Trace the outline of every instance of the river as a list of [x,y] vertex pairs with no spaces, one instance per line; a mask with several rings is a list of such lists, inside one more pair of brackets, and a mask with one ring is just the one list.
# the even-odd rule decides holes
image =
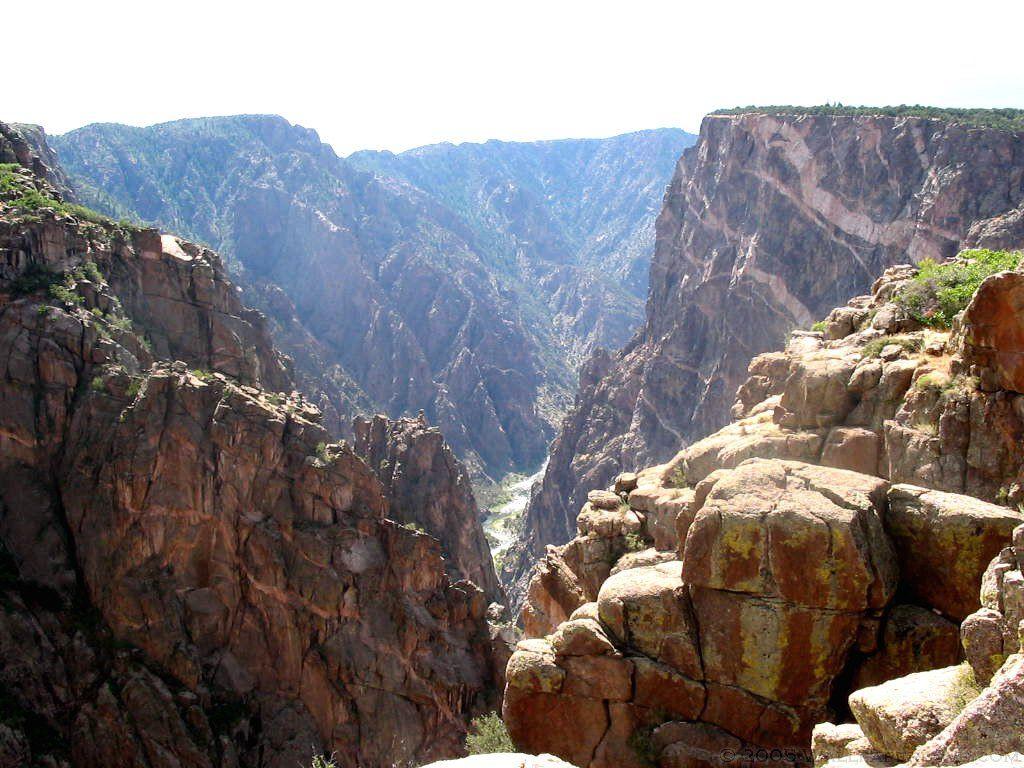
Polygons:
[[500,572],[500,559],[517,538],[521,530],[522,517],[528,503],[532,486],[542,478],[546,466],[546,462],[534,474],[527,476],[516,474],[507,476],[501,483],[499,501],[491,507],[488,516],[484,519],[483,526],[496,566]]

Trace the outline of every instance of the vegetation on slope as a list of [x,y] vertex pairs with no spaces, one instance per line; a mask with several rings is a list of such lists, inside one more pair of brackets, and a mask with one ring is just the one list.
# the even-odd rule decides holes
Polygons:
[[716,110],[710,114],[721,115],[755,113],[778,115],[831,115],[916,117],[949,121],[975,126],[1010,131],[1024,131],[1024,109],[1000,108],[996,109],[976,108],[945,108],[916,105],[882,106],[849,106],[838,103],[812,106],[780,105],[758,106],[753,105]]
[[116,222],[100,213],[84,206],[60,200],[48,194],[46,189],[40,190],[32,173],[18,164],[0,164],[0,210],[11,209],[19,220],[30,220],[38,217],[40,211],[49,209],[60,215],[72,216],[84,222],[109,227],[128,229],[137,226],[125,220]]
[[930,259],[920,262],[918,274],[896,295],[895,300],[912,318],[925,325],[943,328],[950,327],[955,315],[966,308],[977,289],[986,278],[995,273],[1016,269],[1021,261],[1021,252],[998,251],[979,249],[964,251],[953,261],[940,264]]

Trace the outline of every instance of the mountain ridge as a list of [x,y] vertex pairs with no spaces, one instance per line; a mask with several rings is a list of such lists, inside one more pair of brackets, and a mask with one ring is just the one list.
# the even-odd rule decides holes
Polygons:
[[[428,146],[399,154],[367,151],[341,158],[314,132],[274,115],[185,119],[139,129],[107,124],[76,129],[53,140],[64,165],[80,186],[83,200],[103,208],[110,200],[140,216],[204,240],[224,253],[247,298],[270,317],[280,344],[299,362],[299,376],[317,396],[337,431],[348,435],[348,418],[369,407],[397,416],[424,410],[478,476],[537,467],[575,380],[575,368],[594,346],[621,344],[639,321],[654,221],[671,166],[691,137],[678,129],[647,131],[616,138]],[[602,208],[617,217],[598,236],[588,237]],[[590,190],[586,208],[572,208],[582,189]],[[614,184],[601,184],[608,169],[615,169]],[[348,307],[351,317],[341,318],[332,307]],[[581,171],[576,159],[585,155],[591,163]],[[102,187],[105,198],[87,194]]]

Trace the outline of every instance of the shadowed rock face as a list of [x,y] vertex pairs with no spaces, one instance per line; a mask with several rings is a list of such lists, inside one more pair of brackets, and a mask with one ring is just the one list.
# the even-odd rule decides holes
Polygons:
[[576,402],[552,448],[547,471],[529,506],[515,597],[521,597],[522,578],[547,543],[567,541],[587,489],[606,486],[616,473],[667,459],[682,446],[726,423],[733,396],[753,355],[778,347],[791,329],[810,324],[853,295],[864,292],[885,267],[910,260],[951,257],[965,241],[1000,245],[1013,240],[1024,195],[1024,136],[915,118],[745,115],[706,117],[698,143],[681,158],[658,221],[645,323],[635,338],[614,356],[597,353],[583,371]]
[[398,155],[368,152],[341,159],[312,132],[276,117],[245,116],[181,121],[142,129],[111,125],[89,126],[58,138],[56,144],[84,199],[107,211],[123,209],[212,243],[230,258],[249,300],[269,315],[278,343],[295,358],[303,388],[319,396],[331,428],[347,436],[350,416],[375,410],[397,416],[424,410],[473,473],[533,470],[541,463],[558,414],[565,408],[578,364],[596,344],[620,346],[639,323],[655,216],[674,161],[693,138],[678,130],[655,131],[602,140],[427,147]]
[[371,419],[356,419],[354,426],[354,449],[378,475],[389,501],[392,519],[419,527],[440,541],[453,580],[466,579],[479,586],[491,601],[504,601],[467,474],[437,428],[429,426],[423,418],[391,420],[379,414]]
[[[215,253],[170,236],[43,210],[26,212],[0,197],[0,690],[4,714],[0,754],[27,766],[270,766],[286,768],[309,763],[311,752],[334,752],[345,768],[415,764],[459,754],[467,717],[490,707],[494,683],[484,592],[467,581],[451,582],[437,540],[391,521],[386,490],[365,462],[345,445],[331,445],[318,411],[293,391],[291,379],[258,313],[242,306]],[[60,193],[27,170],[18,177],[52,198]]]

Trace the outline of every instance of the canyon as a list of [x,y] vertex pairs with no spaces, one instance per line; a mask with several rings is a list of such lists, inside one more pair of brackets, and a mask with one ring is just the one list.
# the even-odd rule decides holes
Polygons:
[[52,140],[82,202],[115,217],[127,215],[206,242],[224,255],[246,301],[267,314],[276,343],[295,360],[299,382],[325,412],[325,423],[338,435],[349,437],[352,416],[380,411],[396,417],[424,411],[476,478],[499,480],[508,472],[535,472],[569,400],[580,361],[595,347],[624,344],[641,319],[654,221],[675,160],[695,137],[675,129],[648,131],[608,139],[428,146],[399,154],[366,151],[340,158],[312,132],[275,115],[185,120],[143,128],[105,124],[86,126]]
[[[373,469],[346,443],[334,443],[318,409],[294,388],[289,361],[274,349],[263,315],[242,305],[215,252],[158,230],[113,222],[64,198],[30,133],[0,123],[0,346],[2,357],[0,436],[0,650],[0,755],[7,766],[278,766],[308,765],[311,754],[333,754],[338,766],[416,764],[458,753],[469,716],[495,708],[506,652],[488,624],[488,598],[499,593],[464,473],[435,432],[415,423],[374,421],[360,444]],[[444,542],[423,532],[440,508],[446,513]],[[382,472],[379,455],[392,456],[402,475]]]
[[[911,116],[769,113],[749,112],[705,117],[698,144],[682,154],[659,217],[645,322],[633,339],[615,354],[598,349],[582,368],[577,397],[552,447],[546,472],[527,509],[523,539],[505,574],[514,601],[522,600],[531,566],[549,544],[562,544],[574,536],[576,515],[590,489],[606,487],[617,474],[667,460],[683,446],[723,426],[752,356],[778,348],[793,328],[806,328],[850,297],[866,291],[883,269],[894,264],[951,257],[962,247],[978,242],[991,224],[1012,213],[1019,221],[1024,200],[1024,146],[1019,132],[972,126],[962,122]],[[1012,232],[1002,238],[1018,248]]]
[[[267,115],[185,120],[143,129],[94,124],[51,141],[37,126],[0,126],[0,767],[253,766],[683,768],[750,764],[883,767],[1024,762],[1024,579],[1024,113],[769,107],[708,115],[695,145],[680,131],[652,131],[604,140],[438,145],[402,153],[360,152],[341,159],[312,132]],[[509,474],[499,501],[480,510],[472,483]],[[498,754],[460,758],[485,726]],[[677,162],[663,201],[657,168]],[[544,443],[565,411],[544,467]],[[565,410],[577,367],[580,387]]]

